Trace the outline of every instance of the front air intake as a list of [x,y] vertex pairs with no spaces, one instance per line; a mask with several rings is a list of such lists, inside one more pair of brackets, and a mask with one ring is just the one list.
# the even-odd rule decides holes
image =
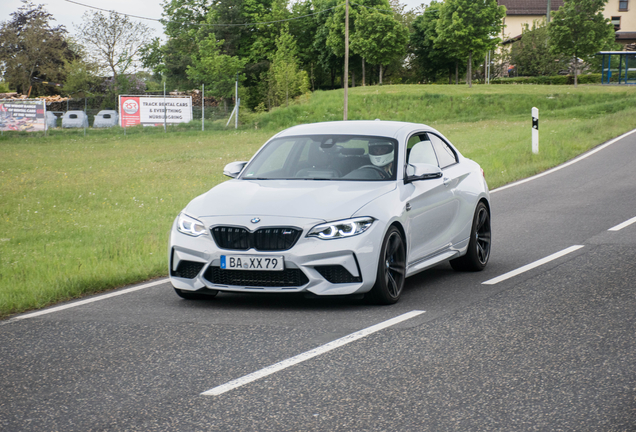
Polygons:
[[290,268],[282,271],[266,271],[234,270],[227,270],[210,266],[203,277],[214,284],[231,286],[250,287],[278,287],[283,288],[296,287],[300,287],[308,283],[309,281],[305,274],[299,269]]

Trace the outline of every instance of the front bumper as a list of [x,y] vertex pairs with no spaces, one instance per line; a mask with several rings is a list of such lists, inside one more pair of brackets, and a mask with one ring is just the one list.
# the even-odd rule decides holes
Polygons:
[[[220,249],[210,234],[210,228],[221,225],[243,226],[254,231],[261,227],[252,225],[247,217],[214,217],[210,218],[200,218],[206,225],[207,233],[199,237],[193,237],[183,234],[176,229],[176,220],[171,230],[169,251],[170,279],[175,288],[188,291],[195,291],[206,288],[220,291],[273,293],[288,292],[308,292],[318,295],[348,295],[368,292],[375,282],[380,248],[383,234],[383,225],[377,220],[365,233],[349,238],[326,240],[306,237],[308,231],[316,225],[325,221],[312,219],[282,218],[267,226],[292,226],[301,228],[303,232],[294,246],[290,250],[261,252],[253,249],[243,251]],[[222,255],[245,256],[283,256],[285,271],[224,270],[220,268]]]

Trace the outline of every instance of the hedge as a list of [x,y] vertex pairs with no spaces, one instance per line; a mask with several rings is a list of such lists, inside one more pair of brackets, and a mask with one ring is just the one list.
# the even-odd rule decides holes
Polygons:
[[[525,77],[500,78],[492,79],[490,84],[532,84],[555,85],[570,85],[574,84],[574,75],[558,75],[556,76],[547,76]],[[601,74],[586,74],[578,76],[578,83],[583,84],[601,84]]]

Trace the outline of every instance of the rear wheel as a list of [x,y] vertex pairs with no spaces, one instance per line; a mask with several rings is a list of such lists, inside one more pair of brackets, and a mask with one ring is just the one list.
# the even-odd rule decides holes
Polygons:
[[374,303],[387,305],[397,303],[404,287],[406,268],[406,255],[404,242],[400,232],[396,227],[392,226],[387,233],[382,244],[378,266],[376,282],[368,295],[369,299]]
[[199,292],[195,292],[184,290],[178,289],[173,287],[175,291],[178,296],[184,299],[191,300],[200,300],[211,299],[217,295],[218,291],[214,290],[206,290],[205,293]]
[[491,246],[491,236],[490,215],[487,207],[483,202],[479,202],[475,211],[467,253],[461,257],[450,261],[452,268],[459,271],[480,271],[485,268],[489,259]]

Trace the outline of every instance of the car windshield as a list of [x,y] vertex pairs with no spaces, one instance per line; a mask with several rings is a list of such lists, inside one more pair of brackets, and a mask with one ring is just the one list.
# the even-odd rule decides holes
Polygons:
[[271,141],[260,151],[243,171],[240,178],[248,180],[254,179],[265,180],[283,179],[290,180],[322,180],[377,181],[396,180],[396,169],[397,141],[391,138],[371,136],[335,135],[314,135],[278,138]]

